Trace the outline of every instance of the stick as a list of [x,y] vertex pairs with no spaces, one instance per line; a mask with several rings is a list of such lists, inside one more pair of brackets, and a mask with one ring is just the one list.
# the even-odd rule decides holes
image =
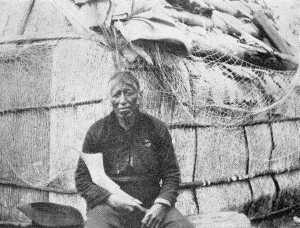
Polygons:
[[239,26],[238,26],[230,20],[231,18],[226,15],[226,14],[218,12],[215,12],[216,16],[217,16],[223,20],[224,20],[225,23],[235,30],[236,30],[236,32],[241,34],[249,43],[253,42],[259,45],[263,48],[270,53],[273,53],[273,49],[271,48],[267,45],[261,41],[252,36],[243,28]]
[[23,17],[20,18],[20,25],[19,23],[18,28],[16,34],[18,35],[22,35],[24,33],[28,19],[34,4],[35,0],[29,0],[29,1],[26,6],[25,5]]

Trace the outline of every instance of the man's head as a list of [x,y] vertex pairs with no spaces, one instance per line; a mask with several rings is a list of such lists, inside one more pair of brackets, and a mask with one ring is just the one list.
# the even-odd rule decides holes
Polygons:
[[132,116],[139,108],[140,92],[140,86],[139,81],[135,78],[131,72],[127,71],[121,71],[115,73],[111,78],[108,83],[109,87],[109,93],[112,106],[114,111],[119,118],[124,118]]

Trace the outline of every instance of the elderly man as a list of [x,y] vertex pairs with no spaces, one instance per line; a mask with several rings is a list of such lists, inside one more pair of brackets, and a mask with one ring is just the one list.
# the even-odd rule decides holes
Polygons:
[[128,71],[116,72],[109,81],[109,90],[110,98],[113,109],[112,113],[94,123],[87,133],[83,146],[83,153],[102,153],[105,173],[127,193],[128,197],[123,197],[112,193],[106,189],[93,183],[90,173],[83,159],[79,159],[75,180],[77,188],[80,194],[87,202],[87,219],[85,227],[100,228],[156,228],[160,227],[173,228],[188,228],[194,226],[182,216],[174,206],[178,194],[177,192],[180,181],[180,173],[169,131],[163,122],[154,117],[139,111],[140,93],[140,86],[138,80]]

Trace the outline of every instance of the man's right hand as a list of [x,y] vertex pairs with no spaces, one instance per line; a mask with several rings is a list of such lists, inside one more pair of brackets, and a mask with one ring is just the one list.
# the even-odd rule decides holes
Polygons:
[[106,198],[106,203],[117,210],[124,212],[130,212],[134,210],[135,209],[137,209],[143,212],[147,212],[145,208],[141,206],[142,202],[132,197],[125,197],[114,194],[112,194]]

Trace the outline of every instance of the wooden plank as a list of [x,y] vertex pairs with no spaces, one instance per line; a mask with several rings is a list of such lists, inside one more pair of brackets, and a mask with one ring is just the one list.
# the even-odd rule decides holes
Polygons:
[[177,201],[175,205],[178,210],[184,215],[193,215],[198,213],[198,212],[195,200],[193,194],[191,190],[181,190],[180,192],[179,190],[179,195],[177,199]]
[[235,128],[219,128],[212,127],[208,128],[197,128],[198,133],[197,154],[195,180],[207,180],[212,181],[218,179],[222,177],[231,177],[235,175],[241,175],[246,174],[247,162],[247,153],[243,129],[239,127]]
[[233,210],[240,212],[246,213],[252,201],[251,190],[250,192],[249,184],[245,181],[241,182],[236,182],[229,184],[218,185],[199,188],[196,189],[198,205],[199,205],[199,213],[206,213],[226,211]]
[[70,195],[54,193],[49,193],[49,202],[65,205],[74,207],[75,208],[81,213],[84,219],[85,221],[86,219],[86,203],[84,199],[78,195]]
[[45,33],[51,34],[56,33],[68,33],[75,32],[74,28],[71,25],[62,13],[58,11],[52,2],[53,1],[39,0],[35,0],[34,6],[33,7],[24,32],[24,35],[29,35]]
[[44,201],[42,202],[48,202],[48,193],[42,191],[29,189],[25,189],[6,186],[0,186],[0,215],[1,221],[27,222],[31,221],[23,214],[17,209],[17,207],[28,203]]
[[181,179],[182,183],[187,182],[192,182],[193,180],[193,176],[195,160],[196,144],[196,137],[195,129],[175,129],[171,131],[172,139],[174,144],[175,150],[179,164],[181,173]]
[[250,217],[258,217],[266,215],[272,212],[273,201],[274,202],[275,201],[277,192],[276,193],[276,188],[273,179],[269,176],[264,176],[266,177],[262,177],[250,179],[250,182],[253,194],[253,200],[247,214]]
[[274,148],[272,152],[270,167],[271,170],[278,170],[292,167],[293,166],[299,166],[300,162],[300,150],[299,125],[299,121],[287,121],[289,122],[276,123],[272,124],[273,139],[274,143]]
[[272,144],[271,131],[269,126],[265,124],[261,124],[263,125],[257,125],[253,126],[245,127],[245,129],[247,136],[249,152],[249,166],[248,173],[258,173],[269,170],[269,160],[272,148]]
[[277,181],[279,189],[278,196],[275,202],[274,203],[273,209],[274,211],[286,208],[300,203],[300,181],[299,183],[300,175],[300,171],[292,171],[294,172],[290,172],[283,174],[276,174],[275,176],[275,180]]

